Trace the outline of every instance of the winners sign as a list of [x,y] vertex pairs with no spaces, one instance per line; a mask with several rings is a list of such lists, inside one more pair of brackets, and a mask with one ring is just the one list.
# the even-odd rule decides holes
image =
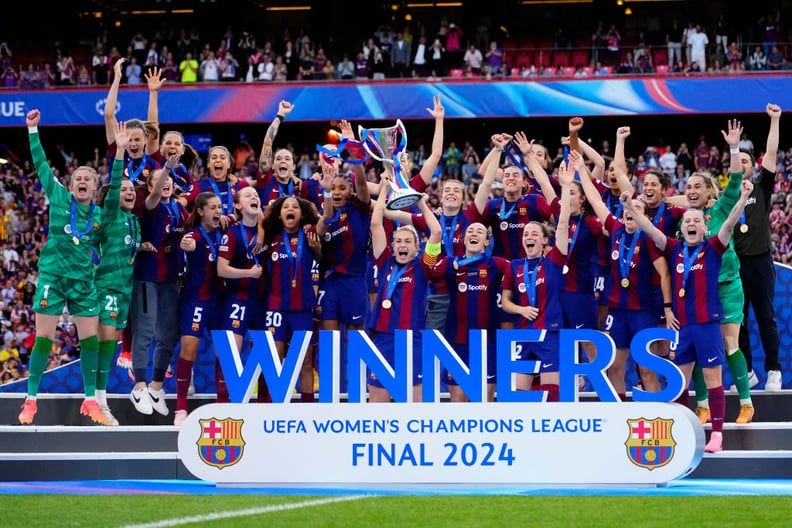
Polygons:
[[[250,332],[251,349],[243,357],[229,333],[213,332],[213,339],[233,404],[205,404],[191,413],[179,432],[179,454],[187,469],[200,479],[220,483],[282,486],[435,485],[446,487],[455,485],[592,484],[662,484],[689,474],[703,458],[704,430],[691,410],[672,402],[685,389],[683,375],[673,363],[648,352],[656,340],[677,341],[677,332],[656,328],[637,333],[629,350],[636,363],[658,373],[665,385],[661,392],[633,391],[633,402],[621,404],[605,373],[615,357],[615,346],[608,335],[594,330],[561,330],[560,335],[560,403],[544,403],[542,391],[516,391],[515,374],[538,372],[537,362],[516,360],[513,353],[518,343],[544,340],[544,332],[528,330],[498,330],[497,335],[497,403],[486,403],[487,341],[486,331],[470,332],[470,360],[465,365],[438,331],[423,330],[421,354],[413,354],[411,331],[396,331],[396,365],[389,365],[364,332],[350,332],[346,349],[349,403],[340,403],[341,334],[335,330],[319,332],[319,403],[290,405],[247,405],[260,373],[264,376],[274,402],[289,403],[312,333],[298,331],[281,363],[270,332]],[[440,369],[448,370],[473,403],[439,403]],[[365,369],[371,369],[397,403],[380,405],[354,405],[366,401]],[[599,403],[578,403],[576,375],[585,375],[598,395]],[[413,357],[420,357],[423,402],[411,402]],[[596,359],[591,363],[578,363],[577,348],[582,341],[596,344]]]

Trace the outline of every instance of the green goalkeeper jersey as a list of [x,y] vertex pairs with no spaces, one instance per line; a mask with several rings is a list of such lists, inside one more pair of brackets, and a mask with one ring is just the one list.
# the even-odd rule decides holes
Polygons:
[[100,293],[110,291],[127,295],[131,294],[133,282],[133,268],[134,258],[140,243],[140,227],[137,217],[131,212],[127,212],[120,207],[120,192],[124,169],[124,161],[115,159],[112,168],[110,184],[103,208],[103,219],[98,238],[99,244],[99,257],[100,261],[95,271],[95,283]]
[[[730,179],[722,194],[712,208],[703,210],[708,230],[706,234],[707,237],[715,236],[719,231],[740,198],[740,191],[743,172],[730,173]],[[739,260],[734,249],[733,236],[731,236],[726,253],[724,253],[719,277],[719,283],[729,282],[739,278]]]
[[29,132],[29,140],[33,162],[39,178],[50,203],[49,212],[49,229],[46,242],[41,252],[38,265],[39,271],[53,275],[81,281],[94,281],[94,266],[92,260],[91,249],[96,243],[102,219],[102,209],[92,202],[88,205],[77,204],[72,195],[55,177],[48,163],[38,132]]

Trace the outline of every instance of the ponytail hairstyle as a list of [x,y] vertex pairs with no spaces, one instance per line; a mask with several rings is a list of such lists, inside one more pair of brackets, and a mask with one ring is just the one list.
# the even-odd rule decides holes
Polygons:
[[183,226],[184,232],[195,228],[201,224],[202,217],[198,210],[204,208],[210,199],[218,197],[212,192],[202,192],[196,198],[193,209]]

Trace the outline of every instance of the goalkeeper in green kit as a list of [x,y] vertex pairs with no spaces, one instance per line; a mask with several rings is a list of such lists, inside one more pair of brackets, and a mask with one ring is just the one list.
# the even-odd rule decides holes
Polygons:
[[[99,306],[95,284],[91,248],[97,244],[103,212],[93,201],[98,185],[98,175],[92,167],[80,166],[71,174],[71,193],[57,181],[47,162],[47,157],[41,144],[37,127],[41,118],[40,112],[34,109],[27,113],[26,120],[33,163],[44,190],[50,202],[48,237],[40,255],[39,276],[34,302],[36,339],[30,358],[27,398],[18,419],[21,424],[31,424],[37,410],[36,396],[43,373],[46,367],[59,319],[65,307],[74,320],[80,340],[80,360],[86,397],[80,408],[80,413],[90,417],[94,423],[107,424],[107,418],[98,406],[95,396],[98,365],[98,342],[97,335]],[[115,159],[113,171],[124,169],[121,161]],[[120,187],[120,173],[118,178],[112,177]]]
[[127,326],[133,282],[133,273],[135,258],[140,245],[141,233],[140,224],[133,210],[137,198],[134,184],[124,176],[124,152],[129,141],[125,123],[118,121],[115,125],[115,135],[117,147],[115,161],[112,169],[110,184],[101,188],[97,202],[102,208],[103,216],[98,239],[99,263],[95,271],[95,284],[97,289],[99,309],[98,322],[98,367],[95,397],[100,409],[107,419],[107,426],[118,426],[119,422],[113,415],[107,402],[106,391],[110,370],[122,330]]

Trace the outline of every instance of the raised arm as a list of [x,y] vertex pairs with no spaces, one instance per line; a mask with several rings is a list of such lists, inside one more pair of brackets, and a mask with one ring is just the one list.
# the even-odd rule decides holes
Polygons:
[[433,97],[433,109],[427,108],[426,110],[431,114],[435,121],[435,125],[430,154],[425,161],[420,173],[421,177],[427,186],[431,185],[433,175],[442,157],[443,149],[444,134],[443,129],[445,112],[439,95]]
[[284,119],[294,108],[293,104],[285,100],[281,100],[278,109],[278,113],[271,123],[267,130],[262,144],[262,148],[259,159],[259,178],[264,177],[269,171],[273,162],[273,144],[280,125]]
[[728,217],[721,227],[718,233],[718,238],[724,246],[728,246],[729,242],[730,242],[733,230],[739,219],[745,207],[747,199],[753,190],[753,184],[750,180],[744,179],[741,183],[741,189],[740,198],[733,207]]
[[514,138],[514,142],[518,147],[526,164],[528,169],[530,170],[539,186],[546,201],[550,203],[557,195],[544,168],[535,157],[534,140],[528,141],[526,134],[520,131],[515,133]]
[[320,162],[320,166],[322,173],[320,181],[320,185],[323,190],[324,201],[323,202],[323,214],[321,215],[316,227],[317,232],[320,238],[324,237],[328,230],[326,222],[333,218],[334,212],[334,208],[332,204],[332,182],[337,175],[338,169],[334,163],[328,163]]
[[[159,125],[158,108],[158,98],[159,90],[165,82],[161,75],[163,70],[155,66],[154,68],[149,69],[145,75],[149,92],[147,116],[147,120],[152,123]],[[153,134],[149,134],[145,152],[149,154],[156,152],[159,148],[159,137],[155,137]]]
[[621,127],[617,129],[616,142],[614,150],[614,157],[613,164],[620,191],[623,192],[628,191],[632,197],[634,193],[634,188],[628,175],[625,154],[624,152],[626,139],[630,134],[630,127]]
[[560,210],[558,219],[556,223],[555,244],[558,249],[563,255],[567,255],[569,251],[569,220],[571,208],[570,201],[570,191],[572,183],[574,179],[574,168],[568,163],[562,161],[559,166],[558,173],[559,181],[562,187],[562,191],[560,201]]
[[373,255],[376,260],[386,249],[388,243],[383,221],[389,186],[388,180],[384,175],[381,178],[379,190],[377,198],[374,202],[372,211],[370,227],[372,250]]
[[501,155],[505,144],[512,138],[507,134],[495,134],[490,138],[493,145],[482,163],[482,167],[486,167],[483,173],[483,178],[475,197],[474,202],[479,214],[484,215],[486,212],[486,208],[492,184],[499,167]]
[[656,227],[648,217],[635,209],[632,202],[632,195],[624,191],[620,196],[620,201],[626,211],[632,215],[633,219],[638,225],[640,229],[647,233],[647,234],[661,251],[665,249],[667,242],[666,236],[661,230]]
[[591,176],[580,154],[576,151],[570,150],[569,157],[569,161],[578,173],[585,195],[594,212],[601,221],[604,224],[610,213],[601,196],[596,187],[591,180]]
[[781,112],[781,107],[772,103],[768,103],[765,110],[770,117],[770,127],[768,133],[765,152],[762,161],[762,167],[774,174],[777,168],[777,155],[779,140],[779,127]]
[[105,102],[104,113],[105,127],[107,144],[109,145],[115,142],[115,134],[117,123],[115,112],[118,100],[118,94],[121,80],[123,75],[122,70],[125,59],[122,57],[117,60],[113,67],[114,76]]
[[177,167],[179,163],[179,156],[174,154],[167,159],[165,164],[162,168],[155,171],[152,177],[152,188],[145,200],[145,205],[148,210],[152,210],[157,207],[162,197],[163,189],[167,181],[168,176],[171,170]]

